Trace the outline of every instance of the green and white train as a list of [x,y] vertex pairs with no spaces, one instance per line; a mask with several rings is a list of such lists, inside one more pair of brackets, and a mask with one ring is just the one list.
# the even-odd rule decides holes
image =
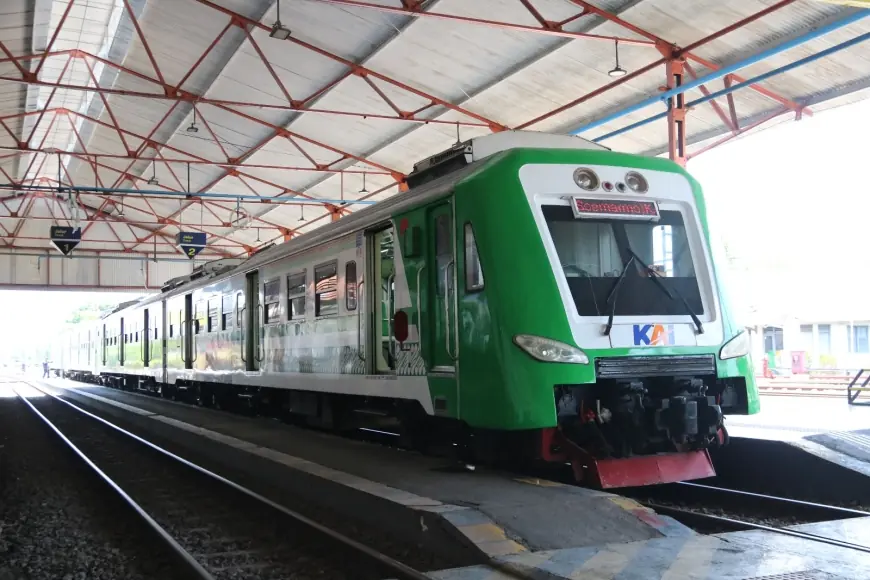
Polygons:
[[713,260],[701,187],[683,168],[667,160],[617,153],[580,138],[529,132],[502,132],[465,142],[418,164],[408,179],[409,190],[293,240],[263,250],[243,262],[216,261],[166,285],[161,293],[121,305],[97,324],[75,328],[63,338],[58,357],[67,376],[128,388],[150,389],[168,396],[189,396],[201,404],[226,406],[240,401],[315,425],[333,429],[382,428],[388,421],[415,445],[456,444],[474,462],[572,462],[577,477],[601,487],[619,487],[713,476],[708,450],[727,441],[722,415],[758,413],[759,405],[746,334],[735,322]]

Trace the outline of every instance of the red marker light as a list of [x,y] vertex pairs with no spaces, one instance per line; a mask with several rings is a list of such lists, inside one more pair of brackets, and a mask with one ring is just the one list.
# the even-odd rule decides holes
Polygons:
[[407,340],[409,333],[409,322],[407,312],[400,310],[393,315],[393,329],[395,338],[399,343],[403,343]]
[[610,182],[604,181],[606,182],[603,182],[602,186],[604,190],[609,192],[610,191],[613,189],[613,184]]

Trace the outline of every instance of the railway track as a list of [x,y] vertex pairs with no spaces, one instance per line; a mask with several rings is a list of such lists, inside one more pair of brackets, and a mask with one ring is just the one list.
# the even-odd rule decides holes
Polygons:
[[759,392],[764,395],[775,396],[804,397],[846,398],[847,392],[847,385],[840,383],[827,383],[809,384],[805,383],[799,384],[783,382],[774,384],[758,385]]
[[294,579],[321,578],[393,578],[405,580],[423,580],[430,578],[423,573],[163,449],[35,385],[24,383],[43,396],[33,397],[13,387],[28,408],[76,454],[92,471],[100,476],[136,515],[150,527],[155,546],[174,555],[185,577],[201,579],[285,578]]
[[870,553],[870,547],[820,535],[787,528],[798,524],[831,520],[870,516],[868,511],[850,508],[700,484],[692,482],[683,482],[646,490],[638,490],[630,495],[647,507],[665,515],[669,515],[697,530],[712,533],[727,531],[761,530],[863,552]]

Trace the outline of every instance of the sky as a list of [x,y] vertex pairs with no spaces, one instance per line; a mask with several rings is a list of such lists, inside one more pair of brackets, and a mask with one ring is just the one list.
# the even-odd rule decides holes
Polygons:
[[0,290],[0,320],[2,320],[4,332],[0,332],[0,362],[8,362],[9,357],[14,357],[22,350],[30,353],[63,327],[64,323],[79,306],[91,304],[116,303],[134,298],[138,295],[113,292],[85,292]]
[[[866,128],[870,127],[870,100],[817,113],[797,122],[788,120],[764,131],[733,141],[691,160],[687,169],[701,182],[707,200],[709,225],[714,239],[724,240],[735,259],[735,266],[727,272],[732,298],[741,318],[773,322],[785,313],[800,313],[807,318],[833,316],[870,320],[870,305],[863,282],[868,264],[868,219],[870,212],[870,157],[866,143]],[[56,331],[77,307],[90,303],[119,302],[135,298],[135,294],[91,292],[49,292],[0,290],[0,319],[11,332],[0,333],[0,353],[10,352],[23,345],[35,344]]]
[[870,126],[870,100],[817,113],[798,121],[789,120],[775,127],[716,148],[690,161],[687,168],[700,182],[704,190],[712,235],[726,241],[738,264],[729,273],[744,312],[754,307],[762,318],[776,318],[788,313],[811,319],[853,317],[870,321],[870,301],[866,300],[867,218],[870,213],[870,157],[866,143],[866,128]]

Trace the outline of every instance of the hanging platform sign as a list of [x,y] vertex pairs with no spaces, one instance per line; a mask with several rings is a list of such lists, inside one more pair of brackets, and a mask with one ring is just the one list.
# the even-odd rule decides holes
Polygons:
[[179,232],[176,236],[176,242],[182,249],[187,257],[191,259],[195,257],[202,249],[206,247],[206,233],[202,232]]
[[63,255],[68,256],[72,251],[81,242],[81,228],[75,228],[67,226],[51,226],[50,231],[50,239],[53,246],[60,251]]

